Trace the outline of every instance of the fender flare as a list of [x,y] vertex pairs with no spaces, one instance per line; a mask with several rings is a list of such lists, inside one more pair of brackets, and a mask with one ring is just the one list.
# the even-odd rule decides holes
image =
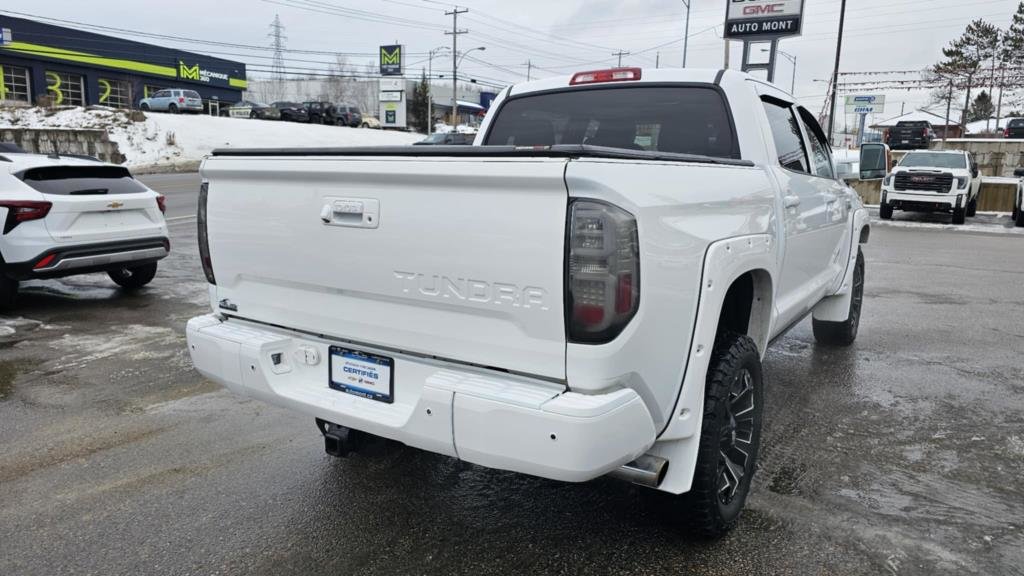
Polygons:
[[859,245],[867,243],[870,235],[870,228],[868,211],[862,207],[853,214],[852,221],[850,249],[846,269],[839,287],[833,295],[825,298],[814,307],[812,312],[813,318],[819,321],[836,322],[842,322],[848,319],[850,306],[852,281],[859,251]]
[[[772,295],[761,309],[768,312],[756,320],[764,324],[755,342],[763,357],[769,340],[771,323],[774,319],[774,287],[777,283],[777,241],[771,234],[758,234],[727,239],[711,244],[706,252],[694,332],[679,395],[668,424],[648,453],[671,461],[668,470],[659,490],[680,495],[690,489],[696,464],[702,421],[706,376],[724,302],[728,289],[736,279],[752,271],[765,271],[772,285]],[[752,310],[751,324],[755,323],[755,314]]]

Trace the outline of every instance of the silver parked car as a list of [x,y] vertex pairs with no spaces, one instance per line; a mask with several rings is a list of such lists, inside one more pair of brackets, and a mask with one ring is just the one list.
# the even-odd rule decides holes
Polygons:
[[165,111],[170,113],[189,112],[201,113],[203,109],[203,102],[198,92],[192,90],[172,89],[158,90],[153,96],[140,100],[140,108],[145,111]]

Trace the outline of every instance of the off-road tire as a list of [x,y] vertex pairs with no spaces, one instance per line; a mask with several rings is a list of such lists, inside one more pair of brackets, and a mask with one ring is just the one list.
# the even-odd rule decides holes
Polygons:
[[8,310],[14,307],[16,302],[19,285],[19,281],[8,278],[4,276],[0,276],[0,310]]
[[974,199],[968,202],[966,210],[966,217],[975,217],[976,214],[978,198],[976,196]]
[[845,321],[837,322],[823,321],[812,318],[812,327],[816,341],[820,344],[831,346],[849,346],[856,340],[862,308],[865,270],[865,265],[863,255],[858,248],[857,260],[855,265],[851,288],[852,292],[848,317]]
[[168,105],[168,112],[171,114],[177,114],[178,112],[178,108],[176,104],[172,103]]
[[[698,456],[691,491],[682,496],[688,528],[698,536],[711,539],[721,537],[736,525],[748,494],[756,465],[763,413],[762,372],[759,352],[754,342],[746,335],[725,332],[717,337],[707,375],[702,425]],[[726,459],[727,455],[745,460],[742,467]],[[742,471],[742,476],[736,478],[737,471]]]
[[885,220],[891,220],[893,215],[894,210],[892,204],[881,204],[879,208],[879,215],[880,219]]
[[157,269],[157,263],[153,263],[119,269],[108,272],[108,276],[123,289],[128,290],[136,290],[146,285],[154,279]]
[[957,225],[962,225],[965,223],[966,213],[965,208],[955,208],[952,213],[952,224]]
[[145,112],[146,112],[150,111],[150,107],[148,104],[144,103],[142,105],[141,103],[140,109]]

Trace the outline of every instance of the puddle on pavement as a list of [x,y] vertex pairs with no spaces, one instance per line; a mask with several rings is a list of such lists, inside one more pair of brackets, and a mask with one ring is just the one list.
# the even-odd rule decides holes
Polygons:
[[0,362],[0,402],[8,399],[12,396],[15,386],[15,382],[20,375],[33,369],[39,363],[29,360],[17,360],[15,361]]

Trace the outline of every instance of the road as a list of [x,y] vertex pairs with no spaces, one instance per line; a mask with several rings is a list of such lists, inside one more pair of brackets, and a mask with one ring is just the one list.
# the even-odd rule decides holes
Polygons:
[[[682,530],[673,499],[608,479],[572,485],[490,470],[403,448],[338,461],[325,455],[311,419],[236,396],[206,382],[191,369],[183,336],[185,320],[208,309],[191,220],[171,224],[174,250],[151,287],[135,295],[123,295],[102,275],[29,284],[16,315],[1,325],[0,374],[0,575],[93,574],[787,574],[1024,574],[1024,495],[1019,476],[1024,467],[1024,238],[918,228],[877,227],[867,248],[866,300],[860,338],[850,349],[818,349],[806,321],[770,349],[765,360],[767,409],[761,464],[739,529],[717,543],[694,540]],[[195,176],[146,178],[182,210],[194,200]]]
[[166,216],[170,222],[195,216],[196,212],[200,183],[200,179],[197,173],[173,173],[169,174],[161,174],[139,175],[138,179],[155,190],[159,191],[167,197],[166,202],[167,209]]

